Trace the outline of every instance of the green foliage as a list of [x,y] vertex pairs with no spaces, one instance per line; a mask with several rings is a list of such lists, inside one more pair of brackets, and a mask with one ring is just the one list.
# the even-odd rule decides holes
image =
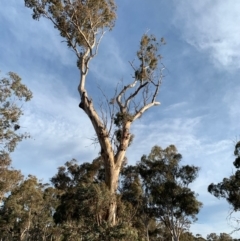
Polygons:
[[0,206],[1,206],[5,196],[10,192],[15,189],[15,188],[23,178],[23,177],[20,171],[16,170],[15,170],[11,167],[10,166],[10,161],[8,155],[6,155],[6,157],[1,160],[0,161]]
[[207,241],[233,241],[232,237],[228,234],[224,233],[220,233],[220,235],[215,234],[217,233],[212,233],[208,235],[207,236]]
[[23,113],[21,107],[23,101],[29,101],[32,97],[32,93],[25,85],[21,83],[21,78],[16,74],[12,72],[9,72],[7,77],[0,78],[0,206],[4,199],[5,195],[12,191],[18,184],[23,178],[20,171],[14,170],[11,166],[11,160],[9,154],[11,152],[13,152],[18,143],[24,138],[30,137],[27,133],[19,133],[20,126],[19,119]]
[[116,12],[116,7],[113,0],[45,0],[25,0],[25,5],[33,10],[33,19],[37,20],[41,17],[45,17],[50,19],[54,24],[55,28],[59,30],[62,37],[66,39],[69,47],[74,47],[78,46],[82,48],[84,52],[89,46],[94,44],[96,40],[96,35],[101,34],[104,29],[112,29],[114,25],[116,17],[115,10]]
[[150,35],[144,34],[141,39],[140,44],[140,48],[137,54],[138,60],[139,58],[140,65],[139,69],[136,70],[135,75],[136,79],[143,81],[146,80],[151,80],[153,72],[157,69],[159,60],[161,60],[162,56],[158,54],[159,48],[161,45],[165,44],[165,41],[162,37],[160,41],[157,41],[156,37],[154,35]]
[[[66,162],[64,166],[58,168],[58,172],[51,180],[54,187],[41,183],[36,177],[31,176],[15,185],[8,197],[4,199],[0,208],[0,239],[7,241],[23,240],[36,241],[97,241],[101,240],[112,241],[163,241],[172,239],[172,235],[169,221],[175,220],[174,225],[184,224],[182,218],[195,217],[201,205],[196,199],[195,194],[187,186],[196,179],[198,168],[191,166],[180,166],[181,155],[177,151],[176,146],[170,146],[164,150],[156,145],[148,156],[143,156],[140,162],[134,166],[127,166],[122,169],[119,188],[117,196],[117,223],[113,226],[106,221],[110,197],[110,193],[104,182],[104,170],[101,158],[97,158],[91,163],[78,164],[76,160]],[[192,234],[181,228],[181,235],[178,241],[206,241],[201,236]],[[214,234],[208,234],[207,241],[234,241],[229,234],[221,233],[220,235]],[[173,210],[174,218],[169,213],[169,209]]]
[[185,232],[181,235],[180,240],[181,241],[205,241],[205,239],[204,239],[200,236],[196,235],[196,238],[192,233],[188,232]]
[[221,182],[217,184],[213,184],[213,183],[208,186],[208,191],[216,197],[219,198],[223,198],[227,200],[228,202],[232,207],[234,211],[239,211],[240,209],[240,158],[240,142],[238,142],[235,146],[234,154],[236,157],[234,162],[233,163],[235,167],[237,170],[234,175],[232,175],[228,178],[224,178]]
[[39,182],[36,177],[30,176],[19,185],[15,187],[12,191],[10,195],[4,200],[4,204],[0,210],[1,215],[0,216],[0,233],[2,233],[1,239],[2,237],[5,240],[33,240],[37,241],[43,240],[48,236],[52,235],[55,225],[53,221],[52,214],[54,211],[54,204],[56,204],[55,197],[54,191],[50,188],[46,188],[46,186]]
[[115,226],[111,226],[105,221],[108,214],[109,201],[111,200],[109,190],[106,186],[104,180],[104,173],[103,164],[101,158],[97,158],[91,163],[85,163],[78,165],[75,159],[66,163],[64,167],[60,167],[57,174],[51,179],[51,181],[59,192],[59,196],[58,197],[59,203],[53,216],[56,224],[61,225],[62,229],[63,240],[78,240],[79,236],[84,240],[88,241],[93,240],[134,240],[138,232],[133,228],[131,228],[131,224],[129,221],[129,214],[131,214],[131,207],[121,202],[120,196],[117,197],[118,207],[117,214],[118,224]]
[[123,113],[120,112],[116,113],[116,114],[114,118],[114,124],[118,127],[120,127],[124,124],[129,121],[131,122],[133,120],[133,116],[128,113]]
[[196,194],[187,186],[196,179],[199,168],[187,165],[185,166],[180,166],[181,156],[177,151],[176,147],[172,145],[164,149],[157,146],[153,147],[150,154],[148,156],[144,155],[139,163],[135,166],[128,166],[122,169],[120,190],[122,202],[131,204],[130,205],[135,214],[132,218],[132,225],[138,230],[138,237],[142,240],[170,240],[173,235],[173,230],[183,233],[185,228],[188,228],[191,222],[196,220],[196,216],[200,209],[201,203],[196,198]]
[[20,107],[21,101],[28,101],[32,98],[32,94],[30,90],[26,86],[21,83],[21,79],[16,73],[10,72],[8,76],[0,79],[0,141],[1,139],[0,146],[0,157],[2,160],[7,158],[6,153],[14,151],[17,144],[19,142],[24,138],[29,137],[26,133],[22,134],[18,134],[18,130],[20,129],[19,119],[23,113]]
[[[126,122],[132,122],[133,118],[132,114],[126,113],[117,112],[114,118],[114,123],[116,127],[116,129],[114,133],[115,141],[115,145],[119,146],[118,145],[122,142],[121,141],[124,137],[123,131],[123,127]],[[128,146],[130,146],[134,138],[134,135],[129,133],[130,134],[130,138]]]
[[[149,211],[154,218],[160,219],[169,230],[172,233],[174,229],[179,230],[180,234],[182,228],[187,228],[191,222],[196,220],[196,216],[198,213],[202,204],[196,199],[196,194],[187,186],[194,181],[197,176],[199,168],[192,166],[180,166],[181,156],[177,151],[175,146],[171,145],[165,149],[157,146],[153,147],[151,152],[148,156],[143,156],[141,160],[138,164],[139,172],[142,180],[146,198],[148,199],[148,203]],[[171,225],[175,223],[176,226]]]

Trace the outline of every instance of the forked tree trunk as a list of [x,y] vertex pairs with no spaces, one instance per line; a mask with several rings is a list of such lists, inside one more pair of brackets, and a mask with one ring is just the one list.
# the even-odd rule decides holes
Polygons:
[[[119,108],[119,112],[122,117],[120,128],[121,135],[116,152],[113,149],[109,131],[100,118],[93,105],[92,100],[88,98],[87,91],[85,87],[86,77],[89,67],[89,61],[94,57],[93,50],[96,46],[96,55],[97,51],[99,42],[94,41],[92,45],[87,40],[85,35],[82,35],[87,43],[88,47],[84,54],[80,56],[77,51],[77,55],[79,59],[79,66],[81,73],[80,83],[79,84],[78,89],[81,99],[79,107],[82,108],[89,118],[93,126],[101,148],[101,156],[104,162],[106,183],[111,195],[111,200],[109,200],[108,221],[111,225],[116,225],[116,211],[117,207],[116,192],[117,191],[119,175],[131,137],[129,130],[132,123],[137,119],[147,110],[152,107],[161,104],[155,100],[159,90],[161,82],[162,76],[161,74],[155,83],[151,75],[149,75],[150,81],[142,81],[139,85],[139,79],[135,77],[133,82],[123,87],[116,97],[116,104]],[[130,115],[129,106],[131,101],[135,102],[134,99],[140,92],[143,96],[143,104],[141,105],[135,103],[135,110]],[[149,89],[147,84],[152,83],[154,87],[153,93],[150,102],[148,94]],[[142,69],[146,63],[144,63],[144,55],[147,55],[143,49],[141,53]],[[151,38],[148,38],[149,47],[152,48],[152,42]],[[134,91],[126,98],[126,92],[130,90]],[[156,53],[149,50],[151,54],[156,55]],[[146,45],[141,47],[148,49]],[[158,58],[157,55],[155,60]]]
[[117,206],[116,193],[118,186],[119,175],[121,170],[122,164],[124,160],[127,148],[129,144],[130,136],[129,130],[131,123],[130,121],[124,123],[122,130],[122,136],[120,144],[116,153],[114,153],[111,142],[109,136],[108,130],[104,126],[93,106],[92,102],[87,96],[85,92],[82,92],[81,98],[81,102],[78,106],[83,109],[88,116],[91,121],[97,135],[101,148],[101,156],[103,159],[105,170],[105,182],[110,192],[111,200],[109,200],[109,207],[107,220],[111,226],[116,224],[116,214]]

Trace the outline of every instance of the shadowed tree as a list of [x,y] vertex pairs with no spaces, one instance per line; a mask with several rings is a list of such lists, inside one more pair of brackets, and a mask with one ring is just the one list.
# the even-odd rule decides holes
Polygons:
[[163,38],[159,42],[155,37],[144,34],[140,42],[140,47],[137,53],[137,57],[138,61],[137,65],[130,63],[133,69],[133,80],[130,80],[129,84],[122,86],[118,91],[117,87],[113,93],[113,98],[109,101],[105,101],[109,112],[100,111],[100,115],[96,110],[92,98],[88,96],[88,91],[86,84],[90,61],[97,55],[100,42],[105,32],[105,31],[113,29],[116,17],[116,6],[114,0],[25,0],[25,5],[33,10],[33,18],[37,20],[42,17],[49,19],[58,30],[69,46],[74,52],[77,58],[77,65],[80,71],[80,79],[78,87],[78,91],[80,95],[80,102],[79,106],[86,114],[89,118],[95,131],[101,149],[100,154],[104,162],[105,174],[105,182],[111,194],[111,200],[109,203],[107,221],[113,225],[116,225],[116,213],[117,207],[116,192],[118,185],[119,174],[122,166],[125,159],[126,151],[132,140],[133,136],[130,131],[131,124],[143,114],[147,110],[152,107],[160,104],[156,99],[161,84],[163,67],[160,61],[159,46],[165,43]]
[[26,86],[21,83],[21,79],[16,73],[10,72],[7,77],[0,79],[0,149],[1,159],[7,159],[7,154],[13,151],[18,143],[24,138],[28,137],[27,133],[19,134],[18,131],[20,128],[19,120],[22,114],[23,114],[22,110],[20,106],[22,101],[28,101],[32,98],[32,94],[30,90]]
[[16,186],[5,200],[0,210],[0,240],[17,240],[46,241],[61,240],[62,232],[62,227],[57,226],[54,222],[53,215],[59,203],[57,196],[59,195],[59,191],[51,187],[47,184],[43,184],[34,176],[29,175],[28,178],[23,181],[17,186]]
[[229,234],[225,233],[220,233],[219,237],[219,241],[232,241],[233,240],[231,236]]
[[141,179],[139,173],[138,166],[128,166],[123,168],[120,179],[121,181],[119,189],[121,196],[121,201],[127,203],[131,206],[132,213],[131,218],[132,225],[137,229],[138,233],[138,238],[141,240],[151,241],[158,240],[166,240],[166,235],[170,235],[165,232],[166,231],[162,224],[157,221],[157,220],[152,214],[149,208],[148,198],[145,194]]
[[180,238],[180,241],[205,241],[207,240],[203,238],[200,234],[196,234],[195,237],[192,233],[188,232],[183,232]]
[[[228,178],[223,178],[222,182],[221,182],[217,184],[213,184],[213,183],[208,186],[208,191],[216,197],[219,198],[225,198],[232,208],[233,212],[236,212],[240,210],[240,141],[236,143],[234,153],[235,157],[236,157],[234,162],[233,163],[233,164],[237,170],[236,171],[234,175],[232,175]],[[239,224],[239,220],[235,220],[238,222]]]
[[143,182],[144,193],[148,200],[148,207],[150,212],[154,217],[162,222],[171,234],[173,241],[178,241],[182,233],[189,228],[190,223],[194,221],[202,205],[196,198],[196,194],[187,186],[196,179],[199,168],[194,166],[180,166],[180,162],[182,157],[177,151],[176,147],[172,145],[164,149],[157,146],[153,147],[150,154],[147,156],[144,155],[138,165],[140,175]]
[[229,234],[225,233],[220,233],[220,235],[218,235],[215,233],[209,233],[211,234],[207,235],[207,241],[232,241],[234,240]]
[[59,204],[54,215],[54,219],[57,225],[61,225],[63,237],[67,240],[75,240],[80,236],[82,241],[115,240],[130,240],[134,241],[137,235],[136,229],[132,227],[129,213],[130,207],[122,203],[119,196],[117,196],[118,207],[117,212],[118,221],[116,225],[112,226],[106,221],[106,216],[108,215],[109,197],[110,193],[104,181],[104,176],[103,161],[99,158],[90,163],[85,163],[78,165],[75,159],[66,163],[65,166],[59,168],[57,173],[51,180],[55,187],[59,192]]

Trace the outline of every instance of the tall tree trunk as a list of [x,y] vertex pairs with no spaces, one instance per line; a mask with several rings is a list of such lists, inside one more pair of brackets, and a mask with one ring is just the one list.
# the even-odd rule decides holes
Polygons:
[[172,236],[172,241],[179,241],[179,237],[177,236]]
[[118,182],[120,170],[121,169],[115,166],[117,165],[112,166],[109,168],[108,169],[109,163],[105,162],[105,175],[106,177],[105,182],[109,189],[110,193],[109,207],[108,214],[108,221],[111,225],[115,225],[117,220],[116,220],[117,202],[116,193],[118,186]]
[[109,155],[103,154],[102,157],[104,161],[105,171],[105,182],[108,188],[109,188],[110,194],[109,206],[108,215],[108,221],[110,225],[115,225],[116,223],[116,214],[117,206],[116,193],[118,186],[118,182],[120,169],[116,167],[114,160],[113,161],[109,161],[107,157]]
[[125,156],[127,148],[129,144],[130,137],[129,130],[131,123],[130,120],[123,125],[121,142],[115,155],[109,136],[109,132],[103,124],[94,108],[91,99],[90,101],[85,92],[82,92],[81,98],[81,102],[78,106],[83,109],[88,116],[91,121],[97,135],[101,148],[101,156],[104,162],[105,172],[105,182],[110,191],[111,199],[109,201],[109,205],[108,216],[107,221],[112,225],[116,225],[116,213],[117,207],[116,192],[118,187],[118,183],[119,175]]

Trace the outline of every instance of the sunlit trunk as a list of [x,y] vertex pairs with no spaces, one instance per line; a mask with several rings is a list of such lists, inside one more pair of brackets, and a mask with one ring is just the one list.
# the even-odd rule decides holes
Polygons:
[[109,207],[107,220],[109,224],[113,226],[116,225],[116,218],[117,204],[116,193],[118,186],[118,182],[120,170],[120,167],[116,166],[114,160],[108,160],[108,158],[106,158],[110,155],[103,154],[102,157],[104,161],[105,171],[105,182],[110,192],[110,194]]
[[88,116],[91,121],[97,135],[101,148],[101,156],[103,160],[105,169],[105,181],[110,193],[109,207],[107,220],[111,226],[116,224],[116,214],[117,206],[116,193],[118,186],[118,182],[120,170],[125,156],[126,148],[122,148],[122,146],[127,146],[130,138],[126,138],[121,145],[121,150],[115,157],[112,145],[109,139],[109,135],[108,131],[104,126],[99,118],[99,117],[92,104],[92,101],[83,93],[81,97],[81,102],[79,107],[83,109]]

